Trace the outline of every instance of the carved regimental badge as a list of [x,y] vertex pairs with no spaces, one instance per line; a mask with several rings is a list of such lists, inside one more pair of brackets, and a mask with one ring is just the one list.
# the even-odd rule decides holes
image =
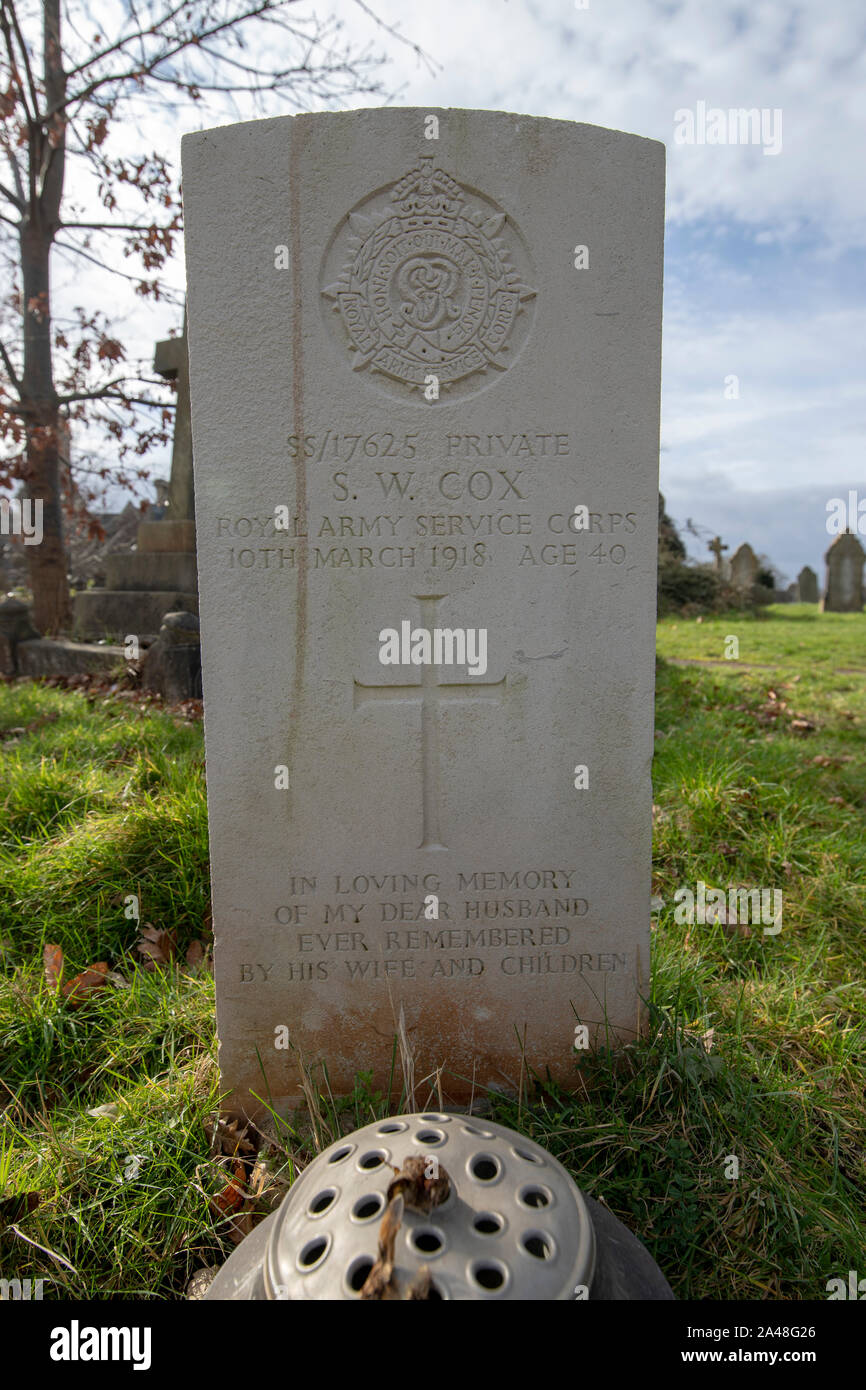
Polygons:
[[440,392],[453,392],[457,383],[485,384],[476,378],[490,369],[505,370],[512,362],[528,331],[535,292],[526,282],[530,269],[527,254],[513,221],[480,194],[470,192],[434,164],[432,155],[422,155],[415,167],[394,185],[360,204],[337,233],[323,267],[323,294],[333,307],[333,320],[344,343],[355,350],[353,368],[370,371],[417,391],[419,398],[431,373],[436,376]]

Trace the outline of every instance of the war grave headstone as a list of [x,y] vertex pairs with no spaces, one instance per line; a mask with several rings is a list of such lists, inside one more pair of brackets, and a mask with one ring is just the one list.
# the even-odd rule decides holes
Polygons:
[[743,543],[730,559],[730,575],[731,581],[736,587],[746,589],[751,588],[756,582],[758,570],[758,561],[749,543]]
[[391,109],[261,120],[186,136],[183,151],[191,381],[220,1064],[228,1110],[247,1113],[299,1103],[299,1062],[326,1062],[333,1091],[347,1093],[361,1069],[387,1090],[400,1028],[419,1079],[440,1069],[444,1104],[463,1102],[490,1086],[516,1090],[523,1065],[573,1082],[576,1042],[632,1038],[640,1027],[648,979],[664,156],[662,144],[613,130],[504,113]]
[[826,552],[825,559],[827,568],[825,593],[822,606],[825,612],[862,612],[864,599],[863,570],[866,554],[857,536],[850,531],[838,535]]
[[805,566],[800,572],[797,581],[800,602],[809,603],[817,603],[819,599],[818,587],[816,574],[809,566]]

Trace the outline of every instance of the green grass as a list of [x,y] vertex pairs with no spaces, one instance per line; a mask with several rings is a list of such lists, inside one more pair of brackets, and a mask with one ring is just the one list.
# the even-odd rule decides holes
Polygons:
[[718,660],[730,659],[725,640],[730,636],[737,637],[739,662],[805,669],[813,664],[822,670],[832,671],[841,668],[858,668],[866,672],[866,631],[862,614],[821,614],[815,604],[791,604],[703,617],[698,619],[673,616],[661,620],[658,629],[658,653],[667,658]]
[[[866,1243],[864,1084],[866,995],[866,676],[837,674],[839,667],[866,667],[866,616],[827,615],[801,606],[658,625],[661,656],[724,659],[726,635],[740,636],[740,660],[774,668],[659,666],[656,717],[654,891],[665,901],[653,931],[653,976],[649,1034],[629,1048],[576,1061],[574,1089],[567,1092],[538,1077],[517,1100],[492,1098],[492,1115],[544,1143],[590,1191],[639,1233],[683,1299],[823,1299],[827,1280],[863,1266]],[[218,1100],[211,977],[183,962],[190,941],[207,936],[207,839],[200,725],[137,703],[25,685],[0,685],[0,1096],[0,1277],[44,1278],[46,1297],[179,1297],[194,1269],[218,1263],[234,1248],[230,1218],[216,1213],[210,1199],[227,1183],[226,1158],[213,1155],[205,1128]],[[711,886],[759,885],[784,891],[783,929],[778,936],[675,922],[673,893],[700,880]],[[300,1120],[278,1126],[260,1153],[264,1211],[316,1149],[312,1130]],[[42,980],[42,950],[46,942],[61,944],[70,976],[100,959],[113,971],[109,984],[74,1010]],[[321,1143],[390,1109],[361,1073],[354,1095],[335,1105],[322,1085],[317,1124]],[[146,972],[134,950],[139,928],[123,912],[129,894],[140,898],[142,921],[177,930],[178,964]],[[739,1179],[725,1176],[731,1154],[739,1159]]]

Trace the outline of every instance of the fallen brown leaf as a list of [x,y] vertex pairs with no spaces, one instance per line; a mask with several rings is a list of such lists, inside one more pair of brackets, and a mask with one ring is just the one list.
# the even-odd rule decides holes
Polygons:
[[208,959],[205,945],[200,939],[194,939],[189,945],[185,954],[185,961],[190,970],[197,971],[204,968],[208,968],[210,963]]
[[175,937],[168,930],[157,928],[149,923],[145,923],[142,928],[140,939],[137,943],[137,949],[145,958],[145,968],[154,968],[159,965],[170,964],[177,954],[177,946]]
[[57,944],[45,944],[43,952],[44,978],[49,988],[56,991],[60,986],[64,965],[63,948]]
[[12,1225],[21,1220],[38,1206],[41,1200],[41,1194],[36,1191],[26,1191],[0,1200],[0,1222],[3,1226]]
[[243,1185],[245,1174],[244,1164],[238,1160],[234,1165],[233,1176],[223,1189],[211,1199],[210,1205],[219,1215],[224,1216],[236,1211],[244,1202],[246,1195]]
[[227,1121],[220,1118],[214,1123],[208,1121],[204,1127],[213,1154],[225,1154],[232,1157],[239,1153],[255,1153],[255,1145],[246,1138],[248,1126],[239,1129],[237,1120]]
[[97,962],[81,972],[63,986],[61,992],[71,1007],[77,1007],[84,1002],[92,992],[105,986],[108,969],[107,962]]

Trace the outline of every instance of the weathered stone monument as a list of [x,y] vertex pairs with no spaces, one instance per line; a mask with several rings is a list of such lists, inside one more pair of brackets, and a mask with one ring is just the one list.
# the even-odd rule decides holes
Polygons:
[[105,562],[105,587],[85,590],[75,594],[73,636],[82,639],[113,635],[156,635],[164,617],[170,611],[198,612],[192,451],[185,321],[183,336],[164,340],[155,345],[154,370],[166,379],[177,382],[177,395],[167,513],[159,506],[160,520],[143,520],[138,527],[136,550],[107,556]]
[[713,568],[717,574],[721,574],[723,567],[722,555],[729,547],[721,541],[721,537],[717,536],[708,544],[708,549],[712,552],[714,557]]
[[756,582],[758,570],[758,561],[749,543],[743,543],[730,559],[730,577],[733,585],[742,589],[750,589]]
[[827,568],[825,594],[822,603],[823,612],[862,612],[864,599],[863,570],[866,554],[858,538],[849,530],[836,537],[825,554]]
[[165,379],[175,384],[177,396],[169,488],[167,497],[168,517],[175,525],[187,527],[186,535],[190,540],[188,548],[194,550],[194,482],[189,383],[187,328],[185,311],[182,335],[157,342],[154,358],[154,370]]
[[797,581],[799,597],[799,602],[810,603],[817,603],[819,599],[818,587],[816,574],[809,566],[805,566],[799,573]]
[[346,1093],[361,1069],[387,1090],[399,1034],[419,1080],[440,1073],[445,1104],[497,1087],[516,1089],[525,1066],[572,1082],[584,1044],[635,1036],[648,984],[664,148],[660,143],[603,128],[501,113],[386,109],[291,117],[230,126],[185,137],[183,160],[191,374],[220,1060],[230,1111],[298,1103],[299,1062],[326,1061],[333,1091]]

